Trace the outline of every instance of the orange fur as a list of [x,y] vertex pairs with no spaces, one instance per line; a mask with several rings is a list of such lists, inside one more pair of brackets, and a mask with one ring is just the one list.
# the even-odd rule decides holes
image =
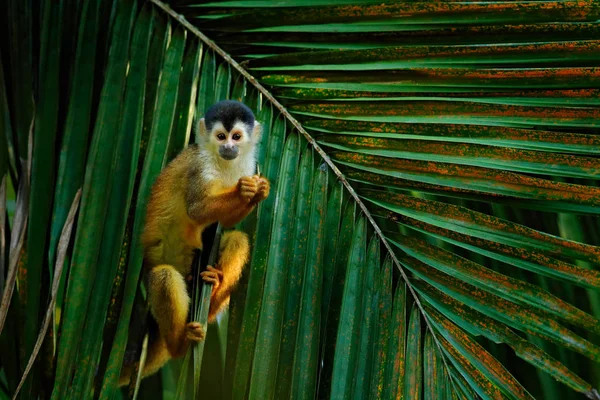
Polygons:
[[[144,264],[146,268],[150,310],[158,325],[159,335],[148,347],[147,359],[142,374],[143,378],[156,372],[171,358],[181,357],[185,354],[191,342],[203,340],[205,333],[198,322],[188,322],[190,300],[184,277],[190,274],[194,250],[202,248],[202,233],[207,226],[219,221],[225,228],[235,225],[248,215],[260,201],[269,195],[269,182],[264,178],[256,176],[246,176],[229,186],[223,180],[215,179],[206,180],[201,152],[196,144],[183,150],[160,174],[153,186],[147,208],[145,227],[141,238],[144,249]],[[221,274],[213,273],[215,278],[208,321],[214,321],[217,315],[228,303],[231,292],[238,281],[249,254],[248,238],[243,232],[231,231],[224,234],[221,241],[218,265]],[[130,366],[124,366],[119,385],[128,383],[131,371]],[[210,277],[204,272],[203,278],[210,282]]]
[[237,231],[225,232],[221,240],[220,247],[220,255],[217,267],[222,271],[223,275],[218,285],[214,286],[211,298],[211,303],[209,311],[209,322],[212,322],[224,307],[228,305],[231,292],[239,280],[244,266],[249,259],[250,248],[248,238],[245,233]]
[[[154,374],[167,362],[171,359],[170,355],[163,338],[159,336],[149,343],[143,370],[142,375],[144,377]],[[128,385],[133,371],[133,364],[124,364],[122,368],[120,377],[118,382],[118,386]]]

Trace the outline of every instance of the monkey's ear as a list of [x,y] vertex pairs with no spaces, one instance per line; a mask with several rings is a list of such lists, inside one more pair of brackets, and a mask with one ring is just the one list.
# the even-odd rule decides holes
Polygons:
[[252,139],[254,143],[258,143],[261,141],[263,129],[262,130],[262,125],[257,121],[255,121],[253,130],[252,135]]
[[208,134],[204,118],[201,118],[198,123],[198,136],[202,138],[207,138],[208,136]]

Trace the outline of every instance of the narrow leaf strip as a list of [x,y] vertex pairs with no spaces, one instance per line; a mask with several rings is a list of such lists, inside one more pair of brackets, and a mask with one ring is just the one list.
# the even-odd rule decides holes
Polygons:
[[463,143],[440,142],[428,140],[390,139],[343,135],[333,135],[319,141],[322,145],[339,150],[377,157],[379,161],[378,165],[385,167],[398,159],[398,164],[402,164],[402,159],[463,165],[505,171],[586,178],[597,178],[600,174],[600,161],[591,157],[525,150],[495,146]]
[[502,392],[488,380],[485,374],[473,365],[450,343],[441,335],[438,339],[448,360],[450,360],[462,377],[467,382],[471,389],[475,391],[482,399],[487,400],[500,399],[504,398]]
[[386,192],[368,190],[363,193],[369,201],[390,211],[439,227],[476,237],[530,250],[539,250],[554,256],[567,256],[600,263],[600,247],[585,244],[565,239],[542,232],[496,217],[473,211],[463,207]]
[[600,361],[600,348],[579,336],[549,317],[545,313],[507,301],[495,295],[485,292],[429,267],[412,257],[405,256],[400,259],[401,264],[412,271],[418,276],[441,291],[479,311],[488,315],[501,322],[520,330],[540,336],[562,346],[578,352],[595,361]]
[[6,257],[7,251],[6,247],[7,227],[7,176],[6,171],[0,183],[0,297],[1,299],[4,289],[4,282],[6,274],[6,263],[7,259]]
[[29,133],[28,152],[28,156],[22,163],[22,175],[17,192],[16,208],[11,233],[11,237],[9,251],[9,258],[8,269],[3,294],[2,301],[0,305],[0,333],[2,333],[5,324],[14,290],[17,273],[17,265],[21,256],[21,252],[24,242],[27,228],[29,212],[30,183],[33,140],[33,135],[34,119],[32,119]]
[[[143,167],[141,173],[140,184],[137,199],[135,217],[129,257],[129,263],[125,283],[122,307],[118,325],[100,395],[100,399],[112,398],[120,372],[126,346],[129,323],[142,267],[143,249],[140,243],[140,237],[143,229],[147,203],[152,185],[166,163],[168,147],[174,118],[180,70],[184,49],[184,44],[182,40],[174,40],[167,50],[165,59],[157,90],[156,106]],[[173,35],[174,39],[182,36]]]
[[272,398],[275,392],[276,380],[272,378],[277,375],[277,366],[280,348],[284,309],[284,301],[287,290],[287,268],[282,267],[287,264],[288,254],[292,253],[292,246],[298,245],[289,238],[293,237],[295,217],[294,213],[298,189],[296,177],[298,166],[300,139],[299,134],[293,133],[288,137],[285,145],[278,178],[287,184],[278,186],[276,197],[277,206],[274,211],[271,243],[267,263],[262,305],[258,327],[249,396],[253,398]]
[[293,400],[301,399],[306,400],[314,399],[317,392],[317,373],[319,366],[319,354],[321,310],[321,301],[323,270],[324,243],[326,239],[324,235],[327,205],[327,191],[328,173],[327,168],[324,164],[315,171],[313,183],[313,189],[309,231],[310,235],[307,246],[307,255],[304,276],[297,336],[293,366],[293,373],[291,394],[289,398]]
[[56,379],[52,394],[52,400],[64,399],[70,387],[79,348],[81,333],[84,326],[88,304],[97,273],[97,260],[101,245],[104,225],[97,222],[104,220],[108,206],[110,192],[107,188],[111,179],[115,159],[114,155],[121,112],[129,57],[131,32],[136,9],[134,1],[125,1],[118,4],[114,24],[105,81],[102,90],[97,118],[87,163],[81,201],[81,208],[69,275],[69,281],[65,304],[66,302],[56,364]]
[[173,159],[182,149],[186,147],[190,139],[193,120],[196,107],[196,100],[198,89],[200,66],[202,51],[202,46],[197,39],[193,38],[187,44],[183,60],[182,71],[179,85],[176,111],[173,124],[173,133],[172,138],[169,143],[169,160]]
[[406,227],[420,231],[428,235],[485,256],[495,260],[543,275],[560,279],[585,287],[600,290],[600,271],[580,267],[548,256],[540,252],[507,245],[493,241],[487,240],[482,237],[475,237],[425,223],[416,219],[397,215],[399,223]]
[[[547,206],[561,207],[568,210],[568,206],[590,213],[599,213],[595,209],[599,204],[600,189],[589,186],[559,182],[525,175],[508,171],[442,162],[399,158],[395,159],[366,154],[343,152],[335,152],[331,156],[342,165],[352,167],[350,177],[384,185],[401,187],[406,186],[447,192],[450,195],[459,196],[471,192],[479,196],[487,194],[497,201],[505,198],[526,199],[540,203],[551,203]],[[547,168],[542,173],[548,173]]]
[[360,306],[362,301],[361,284],[363,280],[364,265],[366,258],[366,223],[364,218],[359,218],[353,233],[346,277],[338,327],[332,378],[331,398],[350,398],[353,389],[354,373],[356,367],[358,342],[362,317],[362,311]]
[[215,95],[214,102],[216,102],[229,99],[229,95],[231,84],[231,78],[230,67],[228,63],[221,63],[217,71],[215,83]]
[[[400,71],[388,70],[378,70],[376,74],[371,71],[320,71],[285,70],[286,74],[275,73],[262,76],[262,80],[265,84],[298,87],[322,87],[335,89],[342,87],[355,91],[371,90],[384,91],[440,91],[461,92],[473,90],[473,88],[492,90],[520,88],[524,86],[536,89],[562,88],[570,90],[596,88],[600,88],[600,72],[596,67],[572,66],[548,68],[503,68],[500,74],[498,68],[466,68],[462,65],[457,65],[453,68],[444,68],[437,64],[407,66]],[[457,121],[457,125],[464,124],[465,120]],[[406,122],[419,123],[422,121],[412,120]]]
[[[328,138],[334,135],[354,135],[384,139],[410,139],[429,140],[438,142],[454,142],[543,151],[594,154],[600,153],[600,137],[590,134],[536,130],[503,126],[470,125],[462,124],[435,124],[435,130],[430,123],[385,123],[370,121],[338,120],[334,119],[315,119],[304,122],[306,128],[315,131]],[[576,98],[584,98],[593,97],[593,93],[587,93],[585,89],[577,90],[569,86],[569,90],[563,91]],[[467,74],[471,73],[450,69],[436,70],[441,72],[458,74],[462,72]],[[538,95],[546,99],[557,91],[544,91]],[[510,97],[521,94],[526,95],[532,92],[530,90],[523,92],[510,92]],[[537,73],[556,71],[551,69],[536,69]],[[505,75],[501,77],[503,83],[508,80]],[[483,70],[479,69],[475,73],[481,75]],[[462,93],[452,93],[453,98]],[[478,92],[482,95],[490,95],[490,93]],[[469,78],[469,82],[473,83],[473,77]],[[600,90],[594,90],[597,94],[600,95]],[[507,92],[499,92],[506,96]],[[402,91],[407,89],[400,87]],[[574,77],[570,78],[571,83]],[[522,74],[526,76],[522,69]],[[378,79],[382,78],[379,74]]]
[[[195,288],[194,294],[195,302],[193,308],[195,312],[194,320],[200,322],[205,332],[208,332],[208,317],[210,309],[210,302],[213,288],[211,284],[204,281],[200,278],[201,269],[199,263],[196,267]],[[200,384],[200,377],[206,339],[202,341],[192,345],[191,350],[193,361],[193,376],[192,387],[195,399],[199,398]],[[222,232],[222,226],[218,224],[212,247],[209,256],[207,265],[213,266],[217,263]],[[186,386],[189,388],[189,381]],[[188,354],[191,352],[188,349]]]
[[519,399],[534,399],[519,382],[489,353],[480,345],[468,336],[454,324],[434,310],[428,312],[431,321],[437,329],[440,335],[444,337],[456,351],[473,365],[473,367],[486,377],[505,394],[512,398]]
[[392,233],[386,236],[404,252],[426,264],[474,286],[524,306],[537,308],[542,312],[546,312],[573,324],[583,327],[592,332],[600,333],[600,322],[590,314],[586,313],[535,285],[501,274],[474,262],[419,239],[399,234]]
[[[372,24],[388,24],[391,18],[401,16],[397,29],[402,31],[414,24],[421,24],[434,26],[469,22],[473,24],[473,15],[479,15],[477,22],[485,21],[499,24],[511,22],[516,18],[533,22],[548,22],[561,21],[572,22],[597,20],[599,12],[593,0],[537,2],[519,1],[498,3],[491,11],[488,2],[435,2],[431,3],[397,2],[388,3],[372,2],[356,7],[355,3],[317,5],[312,2],[307,2],[307,6],[288,11],[286,7],[274,7],[268,2],[263,6],[241,14],[232,13],[226,17],[202,23],[211,28],[226,26],[228,31],[241,31],[250,29],[269,28],[265,30],[273,32],[289,31],[289,25],[308,25],[308,29],[315,30],[314,25],[322,26],[328,32],[338,32],[342,25],[368,21]],[[302,53],[296,58],[293,54],[281,56],[278,60],[282,63],[288,59],[313,63],[320,55],[310,53],[313,57],[308,58],[306,53]],[[190,10],[190,16],[200,16],[207,12],[203,7],[195,7]],[[359,60],[363,60],[368,55],[374,57],[377,53],[359,52],[354,56]],[[388,55],[393,55],[397,48],[389,48]],[[438,53],[428,47],[426,54]],[[338,58],[330,62],[344,62]],[[214,6],[213,2],[205,6]],[[453,51],[460,53],[459,48]],[[529,51],[536,51],[535,47]]]
[[53,218],[50,236],[50,262],[54,262],[54,252],[69,209],[69,204],[76,190],[82,185],[85,171],[85,161],[90,134],[90,124],[95,72],[98,34],[99,11],[101,2],[87,0],[83,2],[77,41],[77,46],[71,84],[71,91],[63,136],[58,168],[56,188],[54,195],[54,207]]
[[376,294],[377,300],[378,319],[374,328],[374,335],[377,339],[373,347],[373,360],[371,376],[370,394],[369,399],[380,399],[382,395],[384,387],[384,379],[387,367],[388,351],[388,344],[391,333],[391,324],[393,305],[392,276],[392,259],[388,256],[384,261],[377,284],[377,290]]
[[[374,302],[376,298],[375,293],[376,289],[377,279],[380,273],[380,249],[381,243],[377,237],[373,236],[368,247],[365,268],[362,291],[363,292],[362,303],[362,320],[356,370],[354,376],[355,381],[352,398],[363,399],[367,399],[369,393],[373,356],[373,349],[377,339],[374,334],[374,328],[377,322],[376,304]],[[404,370],[403,366],[398,363],[400,371]],[[401,348],[398,346],[398,354]],[[397,380],[403,379],[403,375],[402,377]]]
[[[249,388],[250,378],[254,354],[255,342],[262,301],[264,283],[272,230],[273,214],[276,196],[272,194],[259,204],[258,219],[250,269],[250,273],[242,327],[238,349],[233,385],[233,400],[240,400],[246,397]],[[279,182],[277,178],[285,141],[286,131],[286,123],[282,116],[277,116],[267,138],[268,142],[261,145],[268,144],[268,149],[265,154],[265,160],[260,172],[271,182],[271,193],[277,193]]]
[[200,117],[204,115],[207,110],[213,103],[215,88],[214,89],[215,83],[216,59],[213,51],[207,49],[204,53],[202,63],[202,68],[200,78],[198,93],[199,93],[196,111],[196,115]]
[[445,387],[447,384],[445,371],[441,356],[431,333],[428,329],[425,334],[423,354],[423,375],[424,385],[423,398],[433,400],[441,400],[445,398]]
[[[408,372],[406,351],[407,345],[407,306],[406,285],[402,282],[398,282],[394,295],[392,318],[390,328],[390,334],[387,349],[387,364],[385,368],[385,372],[383,392],[383,398],[395,399],[396,398],[403,398],[406,386],[405,379],[410,380],[406,375],[413,374],[413,377],[417,377],[418,371],[414,371]],[[410,394],[418,396],[418,391],[414,391]],[[414,329],[417,329],[411,325],[413,330],[411,334],[415,334]],[[411,361],[418,363],[417,359]],[[416,389],[413,385],[412,389]]]
[[[296,204],[294,228],[293,245],[288,254],[288,260],[285,265],[289,265],[288,274],[288,283],[281,336],[275,399],[286,399],[290,396],[293,368],[293,360],[297,339],[298,326],[304,278],[305,265],[307,256],[307,246],[309,238],[310,220],[312,197],[314,169],[313,152],[312,148],[306,147],[302,153],[298,175],[298,196]],[[327,265],[325,261],[323,266],[325,271]],[[330,210],[328,207],[327,214],[328,219]],[[324,260],[328,252],[324,251]],[[327,249],[328,240],[324,243]],[[330,227],[326,223],[325,230]],[[324,282],[326,276],[324,272]]]
[[[334,289],[334,281],[336,261],[336,255],[340,238],[340,226],[342,218],[343,204],[343,185],[337,181],[333,188],[328,201],[328,205],[326,227],[326,236],[328,239],[325,244],[324,265],[323,299],[322,308],[322,328],[326,326],[331,296]],[[311,148],[311,155],[313,151]]]
[[18,387],[13,395],[13,400],[17,399],[19,392],[27,377],[40,350],[53,315],[56,298],[60,283],[60,277],[62,273],[65,262],[67,248],[71,238],[72,228],[79,205],[79,201],[81,197],[81,189],[77,191],[70,210],[67,216],[58,244],[58,250],[52,287],[51,296],[42,326],[37,339],[33,350]]
[[421,326],[421,312],[414,304],[410,316],[406,344],[406,358],[405,369],[406,367],[404,386],[404,398],[418,400],[422,398],[423,392],[423,356]]
[[87,317],[82,334],[84,338],[78,356],[80,367],[76,369],[74,379],[71,385],[71,395],[77,398],[84,398],[90,393],[99,360],[102,344],[106,315],[110,302],[111,291],[118,269],[134,188],[143,124],[143,112],[146,82],[145,82],[152,23],[151,8],[148,4],[141,11],[137,17],[131,44],[131,55],[123,105],[123,117],[117,132],[117,140],[115,152],[115,162],[107,188],[110,189],[109,205],[104,220],[104,229],[97,264],[100,273],[95,281],[87,311]]
[[[50,1],[42,1],[40,5],[41,32],[39,32],[39,60],[34,71],[36,76],[34,87],[36,91],[35,99],[36,103],[33,143],[33,155],[30,185],[31,194],[29,198],[29,220],[25,245],[26,263],[19,276],[19,292],[25,318],[20,330],[20,349],[23,354],[32,354],[40,327],[41,302],[46,301],[50,286],[43,283],[45,270],[49,269],[46,251],[48,247],[48,233],[52,215],[52,195],[55,187],[56,151],[54,146],[60,137],[58,133],[59,117],[61,57],[63,49],[62,39],[66,9],[60,2]],[[25,381],[23,388],[23,398],[34,397],[40,386],[38,372],[42,369],[34,368],[31,378]],[[17,92],[25,89],[17,86]]]
[[[341,313],[342,303],[349,256],[355,225],[355,208],[353,203],[349,201],[345,203],[345,209],[339,230],[338,243],[337,248],[334,249],[335,253],[335,265],[333,266],[331,290],[330,294],[325,292],[324,294],[329,296],[327,307],[327,315],[325,319],[325,326],[323,327],[322,354],[321,358],[323,365],[320,371],[319,388],[319,396],[329,396],[331,391],[332,377],[335,358],[335,348],[338,335],[339,320]],[[328,279],[324,281],[329,285]]]
[[482,335],[497,343],[504,343],[513,348],[519,357],[548,373],[554,378],[579,392],[587,394],[592,392],[592,386],[579,377],[558,361],[513,331],[507,326],[486,315],[471,308],[436,289],[432,286],[423,282],[415,282],[415,287],[423,299],[427,301],[426,308],[429,314],[434,307],[462,328],[474,335]]

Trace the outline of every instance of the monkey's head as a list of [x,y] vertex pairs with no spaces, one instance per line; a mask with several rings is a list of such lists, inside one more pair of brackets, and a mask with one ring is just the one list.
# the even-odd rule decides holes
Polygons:
[[255,119],[254,115],[248,107],[237,101],[226,100],[217,103],[210,107],[199,123],[200,137],[204,139],[205,145],[213,154],[218,154],[223,160],[233,160],[252,152],[259,141],[262,133],[262,127]]

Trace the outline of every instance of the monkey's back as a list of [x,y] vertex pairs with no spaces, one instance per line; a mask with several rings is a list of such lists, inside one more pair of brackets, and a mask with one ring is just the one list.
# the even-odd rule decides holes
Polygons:
[[193,257],[193,250],[201,246],[200,236],[202,232],[202,228],[189,218],[186,205],[186,191],[190,177],[190,170],[197,168],[198,146],[191,145],[185,149],[163,169],[153,185],[147,207],[144,230],[142,236],[142,241],[145,251],[144,257],[145,265],[150,268],[164,264],[172,265],[183,274],[187,274]]

